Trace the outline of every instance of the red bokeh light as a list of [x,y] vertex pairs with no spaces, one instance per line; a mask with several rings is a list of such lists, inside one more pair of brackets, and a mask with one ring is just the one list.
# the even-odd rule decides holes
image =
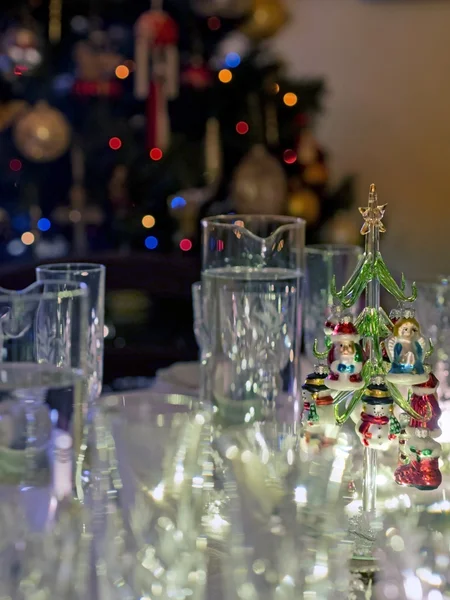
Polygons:
[[191,250],[193,245],[191,241],[191,240],[188,239],[186,238],[181,240],[179,245],[181,250],[184,251],[189,251]]
[[9,166],[11,170],[16,172],[21,170],[22,166],[22,162],[18,159],[12,159],[9,164]]
[[244,135],[248,133],[249,129],[249,125],[245,121],[241,121],[237,123],[236,128],[237,133]]
[[224,249],[224,242],[222,240],[218,240],[217,243],[217,250],[219,251],[223,251]]
[[284,151],[283,158],[284,162],[288,164],[292,164],[296,162],[297,158],[297,155],[295,151],[291,149],[289,149]]
[[157,161],[161,160],[162,156],[163,158],[163,153],[161,149],[154,147],[156,148],[151,149],[149,155],[152,160]]
[[116,137],[112,137],[109,141],[109,147],[113,150],[117,150],[121,148],[122,144],[122,142],[120,138]]
[[211,16],[213,17],[208,18],[208,26],[210,30],[215,31],[219,30],[221,26],[221,22],[219,18],[215,16]]

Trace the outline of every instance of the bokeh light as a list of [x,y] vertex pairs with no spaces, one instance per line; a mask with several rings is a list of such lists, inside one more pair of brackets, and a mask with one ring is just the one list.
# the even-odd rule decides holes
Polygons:
[[142,219],[142,223],[143,227],[149,229],[153,227],[154,227],[155,223],[156,222],[154,217],[151,215],[145,215]]
[[216,16],[212,16],[210,17],[209,17],[207,22],[210,30],[215,31],[219,30],[221,26],[221,20]]
[[113,150],[117,150],[121,148],[122,144],[122,142],[120,138],[116,137],[112,137],[109,141],[109,147]]
[[217,243],[217,250],[219,251],[223,251],[224,249],[224,244],[223,240],[218,240]]
[[44,217],[45,218],[40,218],[37,223],[37,226],[39,230],[44,232],[49,230],[51,227],[51,223],[49,219]]
[[22,167],[22,162],[18,159],[14,158],[16,159],[11,159],[11,160],[9,164],[10,169],[15,172],[20,171]]
[[158,239],[154,236],[148,236],[145,240],[145,244],[146,248],[150,250],[154,250],[158,245]]
[[280,87],[278,83],[274,83],[271,89],[274,94],[278,94],[280,90]]
[[230,70],[228,69],[223,69],[219,71],[218,76],[219,80],[223,83],[227,83],[231,82],[233,76]]
[[25,245],[21,242],[21,240],[16,238],[8,242],[6,249],[7,249],[7,252],[13,256],[19,256],[24,253],[26,249]]
[[184,251],[189,251],[191,250],[193,245],[191,240],[190,240],[186,238],[181,240],[179,245],[181,250]]
[[241,59],[238,53],[234,52],[231,52],[226,55],[225,62],[226,66],[230,68],[234,68],[238,67],[241,61]]
[[186,206],[186,201],[183,197],[179,196],[175,196],[171,201],[171,208],[173,209],[182,208]]
[[152,160],[157,161],[161,160],[163,156],[163,153],[161,149],[156,147],[151,149],[149,155]]
[[130,72],[129,68],[126,65],[122,64],[117,66],[115,70],[115,74],[117,78],[122,80],[127,78],[129,76]]
[[292,107],[296,105],[298,101],[298,98],[296,94],[289,92],[284,95],[283,100],[286,106]]
[[249,125],[245,121],[241,121],[237,123],[236,128],[237,133],[244,135],[248,133],[249,129]]
[[21,239],[22,243],[26,245],[30,245],[34,243],[35,239],[35,235],[31,232],[29,231],[22,233]]
[[283,159],[285,163],[289,164],[293,164],[296,162],[297,158],[297,154],[294,150],[290,149],[288,149],[284,151],[283,155]]

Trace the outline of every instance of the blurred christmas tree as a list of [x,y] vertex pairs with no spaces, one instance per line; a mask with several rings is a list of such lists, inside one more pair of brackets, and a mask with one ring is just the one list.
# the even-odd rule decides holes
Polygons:
[[0,258],[46,258],[104,250],[196,251],[199,221],[203,215],[230,212],[290,214],[307,218],[309,241],[355,242],[359,236],[345,210],[352,201],[352,180],[347,178],[336,190],[330,190],[326,154],[314,136],[314,124],[321,109],[324,87],[322,80],[292,81],[286,76],[282,64],[265,44],[290,19],[282,0],[189,0],[132,0],[34,0],[2,1],[0,61],[0,159],[1,163]]

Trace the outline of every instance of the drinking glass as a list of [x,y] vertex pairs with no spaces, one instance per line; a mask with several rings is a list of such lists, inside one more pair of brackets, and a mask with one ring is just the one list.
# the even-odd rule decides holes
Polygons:
[[[232,302],[233,292],[236,298],[255,298],[259,295],[271,294],[278,298],[289,289],[292,296],[289,303],[296,307],[289,325],[292,329],[288,364],[283,373],[282,387],[265,391],[265,398],[279,398],[284,397],[289,403],[299,400],[300,374],[301,303],[302,294],[305,224],[304,220],[286,217],[253,215],[227,215],[208,218],[202,221],[202,252],[203,256],[202,275],[203,294],[209,304],[208,327],[211,338],[211,355],[207,370],[208,387],[213,401],[220,410],[228,412],[235,406],[236,413],[247,414],[238,403],[255,397],[254,390],[245,389],[250,379],[243,377],[231,382],[233,370],[236,375],[238,357],[223,336],[223,302],[230,318],[228,301]],[[257,371],[258,367],[246,365],[247,371]],[[220,293],[228,294],[228,300]],[[235,367],[230,367],[234,361]]]
[[[88,386],[88,408],[84,423],[85,427],[82,451],[78,457],[79,474],[84,490],[88,487],[91,481],[92,457],[91,458],[89,434],[97,399],[101,395],[103,371],[104,332],[105,292],[105,278],[106,270],[103,265],[91,263],[62,263],[56,264],[41,265],[36,268],[36,274],[37,280],[67,281],[82,283],[87,285],[89,293],[88,320],[87,330],[88,336],[87,380]],[[61,410],[61,395],[50,399],[59,413],[59,421],[62,428],[64,428],[66,419]],[[84,493],[80,488],[78,493]]]
[[[304,313],[304,321],[303,325],[304,335],[305,355],[314,362],[313,348],[315,339],[322,340],[324,336],[323,328],[325,323],[332,312],[334,301],[331,290],[333,275],[336,279],[336,286],[338,290],[346,283],[354,271],[363,253],[362,249],[358,246],[346,245],[322,245],[310,245],[305,248],[306,263],[305,280]],[[355,319],[360,309],[358,302],[349,312]]]
[[[188,596],[194,600],[203,598],[207,575],[206,538],[202,536],[202,520],[206,490],[213,487],[209,458],[210,430],[207,414],[198,409],[198,400],[177,395],[153,394],[141,399],[135,398],[118,414],[110,415],[109,425],[115,448],[115,479],[121,482],[116,486],[121,515],[125,526],[115,527],[115,537],[121,536],[124,550],[122,563],[130,567],[123,575],[125,581],[136,593],[136,597],[184,598]],[[109,545],[105,539],[104,548],[106,553]]]
[[223,514],[229,524],[228,551],[223,559],[222,584],[227,599],[266,600],[308,598],[348,599],[349,568],[352,546],[346,542],[346,524],[343,499],[349,451],[346,440],[320,454],[311,454],[300,433],[280,425],[275,419],[225,431],[218,442],[224,457],[230,462],[228,477],[229,514]]
[[192,285],[193,315],[194,313],[194,332],[196,340],[200,350],[200,383],[199,390],[202,401],[210,402],[211,395],[208,387],[208,368],[212,353],[212,336],[208,325],[210,321],[209,316],[208,300],[203,293],[202,282],[197,282]]
[[40,281],[21,291],[0,290],[0,390],[2,410],[0,448],[1,479],[6,480],[19,477],[29,482],[40,475],[39,468],[46,459],[47,448],[51,435],[51,420],[44,403],[48,395],[55,390],[64,397],[70,421],[69,430],[73,439],[73,449],[76,454],[81,447],[82,427],[86,412],[85,391],[85,379],[87,352],[87,313],[88,293],[86,285],[74,282]]

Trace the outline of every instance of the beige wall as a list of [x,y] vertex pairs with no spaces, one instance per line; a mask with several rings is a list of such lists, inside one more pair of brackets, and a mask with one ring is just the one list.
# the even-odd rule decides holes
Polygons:
[[409,276],[424,277],[427,273],[450,272],[450,0],[287,0],[293,14],[292,22],[275,41],[276,48],[290,59],[290,71],[297,76],[319,75],[325,77],[329,93],[326,100],[326,110],[319,123],[318,135],[331,152],[331,165],[334,178],[353,171],[358,177],[358,190],[361,204],[365,202],[369,184],[373,181],[377,184],[380,200],[388,203],[388,233],[384,235],[383,250],[393,270],[404,270]]

